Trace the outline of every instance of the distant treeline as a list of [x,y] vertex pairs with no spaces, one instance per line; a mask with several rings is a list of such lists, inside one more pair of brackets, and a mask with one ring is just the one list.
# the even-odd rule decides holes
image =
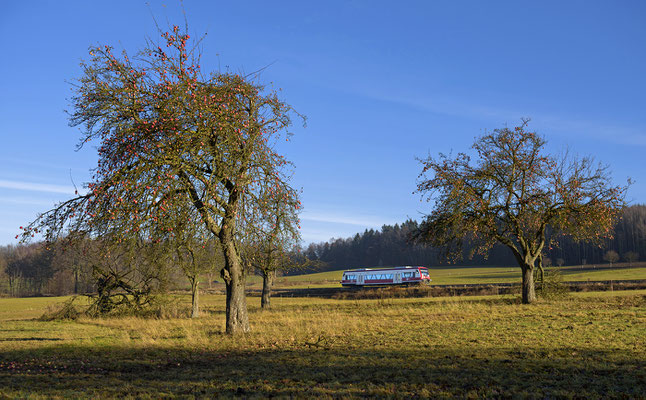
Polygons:
[[[61,251],[58,245],[47,248],[43,242],[24,245],[12,245],[0,247],[0,295],[23,296],[46,294],[62,295],[66,294],[95,292],[97,283],[103,278],[100,271],[115,271],[123,274],[132,269],[137,281],[154,282],[155,286],[167,289],[187,286],[186,278],[173,260],[163,262],[154,248],[136,252],[136,257],[122,255],[106,265],[105,250],[91,249],[97,245],[89,242],[82,252],[78,250]],[[448,264],[439,249],[411,242],[410,238],[418,228],[417,221],[409,220],[401,224],[385,225],[379,230],[367,230],[350,238],[331,240],[327,242],[311,244],[301,252],[314,266],[310,268],[300,268],[291,272],[299,274],[315,271],[324,271],[350,268],[407,265],[435,266]],[[583,243],[575,243],[568,237],[559,238],[558,245],[545,253],[544,263],[555,265],[569,265],[606,263],[608,252],[615,252],[614,261],[632,262],[646,259],[646,205],[635,205],[626,209],[621,220],[616,224],[614,239],[606,241],[601,247]],[[472,259],[465,257],[458,265],[516,266],[516,263],[507,247],[495,246],[487,258],[478,255]],[[208,286],[218,277],[222,262],[215,247],[208,247],[202,259],[209,261],[202,278]],[[114,248],[112,252],[127,251],[122,248]]]
[[[47,244],[42,242],[27,244],[0,246],[0,296],[5,295],[16,297],[29,296],[97,293],[97,287],[108,282],[118,281],[140,291],[144,290],[162,292],[179,288],[186,288],[188,284],[179,262],[163,252],[162,246],[148,243],[137,247],[123,245],[108,247],[97,241],[86,241],[72,247],[67,246],[62,243]],[[207,246],[196,252],[203,265],[200,271],[209,288],[223,266],[221,254],[215,246]]]
[[[370,229],[349,238],[341,239],[333,239],[327,242],[310,244],[304,252],[309,259],[321,262],[323,270],[335,270],[349,268],[409,265],[417,265],[432,266],[449,264],[438,249],[420,244],[412,243],[410,239],[418,227],[418,221],[408,220],[401,224],[385,225],[379,230]],[[569,237],[557,238],[557,245],[545,253],[544,263],[556,265],[573,265],[606,263],[604,256],[610,251],[616,252],[622,261],[638,261],[646,258],[646,205],[635,205],[627,208],[615,228],[614,238],[606,241],[600,246],[587,243],[576,243]],[[488,257],[476,256],[471,259],[465,256],[458,264],[467,266],[476,265],[498,266],[517,265],[508,247],[496,246],[490,251]]]

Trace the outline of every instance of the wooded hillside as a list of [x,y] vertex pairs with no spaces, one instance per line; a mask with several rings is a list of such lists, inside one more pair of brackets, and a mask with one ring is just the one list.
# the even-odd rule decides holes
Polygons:
[[[448,265],[447,260],[439,256],[438,248],[413,243],[410,239],[418,227],[418,221],[408,220],[401,224],[385,225],[379,230],[370,229],[349,238],[339,238],[325,242],[312,244],[307,247],[305,254],[308,258],[324,262],[323,270],[334,270],[346,268],[369,267],[401,265]],[[569,237],[557,238],[558,245],[546,252],[545,263],[569,265],[606,263],[603,256],[609,251],[617,252],[621,260],[628,262],[642,260],[646,258],[646,205],[634,205],[627,208],[615,228],[614,238],[606,240],[602,247],[584,243],[576,243]],[[494,246],[487,258],[477,255],[471,259],[465,256],[460,265],[488,265],[493,266],[516,265],[512,253],[502,246]]]

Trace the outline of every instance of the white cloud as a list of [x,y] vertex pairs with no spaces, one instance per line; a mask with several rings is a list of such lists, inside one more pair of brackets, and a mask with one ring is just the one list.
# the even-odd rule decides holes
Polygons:
[[331,231],[327,231],[315,230],[304,228],[302,232],[302,237],[303,241],[306,245],[310,243],[324,242],[328,241],[336,235]]
[[[549,134],[554,131],[560,132],[576,137],[590,137],[616,144],[635,146],[646,146],[646,127],[637,125],[628,125],[599,120],[574,118],[553,113],[534,109],[528,109],[521,111],[517,109],[487,106],[470,100],[448,96],[441,96],[433,97],[410,92],[405,93],[394,90],[386,92],[374,88],[356,89],[353,93],[377,100],[390,102],[427,111],[433,113],[457,117],[494,121],[498,124],[502,123],[517,124],[523,116],[533,119],[530,128],[537,127],[540,134]],[[492,125],[491,129],[499,127]]]
[[12,197],[0,196],[0,203],[11,204],[25,205],[44,206],[52,206],[53,202],[48,200],[42,199],[38,199],[22,197]]
[[74,194],[74,187],[70,185],[71,186],[66,186],[40,183],[26,182],[4,180],[0,180],[0,188],[19,190],[26,191],[32,191],[53,193],[70,194]]
[[362,216],[358,215],[354,216],[327,214],[321,214],[305,212],[301,216],[301,220],[338,224],[351,225],[365,227],[380,227],[385,224],[392,223],[389,219],[375,216]]

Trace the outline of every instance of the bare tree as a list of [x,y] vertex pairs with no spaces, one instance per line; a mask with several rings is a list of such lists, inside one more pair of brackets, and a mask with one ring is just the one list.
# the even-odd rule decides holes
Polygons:
[[616,251],[612,250],[609,250],[604,254],[603,259],[608,262],[609,262],[610,266],[611,268],[613,264],[614,263],[618,261],[619,261],[619,255]]
[[296,258],[300,237],[298,212],[300,201],[296,192],[286,185],[276,188],[272,188],[269,192],[263,193],[263,200],[253,220],[247,222],[240,238],[240,246],[243,259],[248,267],[257,270],[263,277],[263,285],[261,301],[261,308],[269,308],[272,288],[277,271],[295,268],[300,265]]
[[471,157],[461,152],[454,158],[441,154],[437,159],[430,157],[422,161],[423,167],[417,191],[434,203],[433,209],[421,225],[417,239],[442,247],[451,260],[462,256],[463,242],[470,241],[476,243],[470,256],[476,253],[486,255],[495,243],[501,243],[510,249],[522,271],[522,303],[530,303],[535,300],[534,267],[549,240],[545,237],[548,225],[555,234],[571,235],[575,240],[599,241],[612,235],[613,224],[625,204],[624,199],[627,186],[612,186],[607,167],[596,163],[588,157],[578,159],[567,157],[558,158],[544,153],[545,139],[526,129],[528,120],[524,120],[521,125],[512,129],[505,128],[496,130],[476,139],[472,147],[476,154],[475,164],[471,162]]
[[639,253],[638,253],[634,251],[630,251],[625,253],[624,254],[624,258],[629,264],[629,266],[632,266],[633,263],[639,260]]

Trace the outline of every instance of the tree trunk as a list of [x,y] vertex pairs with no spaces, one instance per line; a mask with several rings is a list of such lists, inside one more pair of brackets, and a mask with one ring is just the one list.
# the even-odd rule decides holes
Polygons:
[[532,303],[536,301],[536,297],[534,279],[534,273],[533,269],[528,265],[521,266],[522,272],[522,304],[528,304]]
[[265,309],[269,309],[271,307],[270,305],[271,291],[273,284],[276,272],[275,270],[271,270],[267,271],[262,271],[263,275],[263,285],[261,301],[261,308]]
[[250,330],[248,318],[245,291],[245,276],[242,264],[236,249],[231,227],[233,227],[233,220],[222,223],[225,227],[230,224],[228,229],[223,229],[220,233],[220,241],[222,245],[225,261],[225,266],[222,272],[223,278],[226,284],[226,333],[231,334],[247,333]]
[[192,308],[192,313],[191,318],[195,318],[199,317],[199,282],[197,279],[193,279],[191,282]]
[[242,270],[238,262],[238,266],[228,269],[230,278],[226,285],[227,296],[226,297],[226,333],[233,334],[245,333],[250,330],[247,312],[244,277]]
[[74,294],[78,294],[79,292],[79,272],[77,268],[75,268],[74,271]]

